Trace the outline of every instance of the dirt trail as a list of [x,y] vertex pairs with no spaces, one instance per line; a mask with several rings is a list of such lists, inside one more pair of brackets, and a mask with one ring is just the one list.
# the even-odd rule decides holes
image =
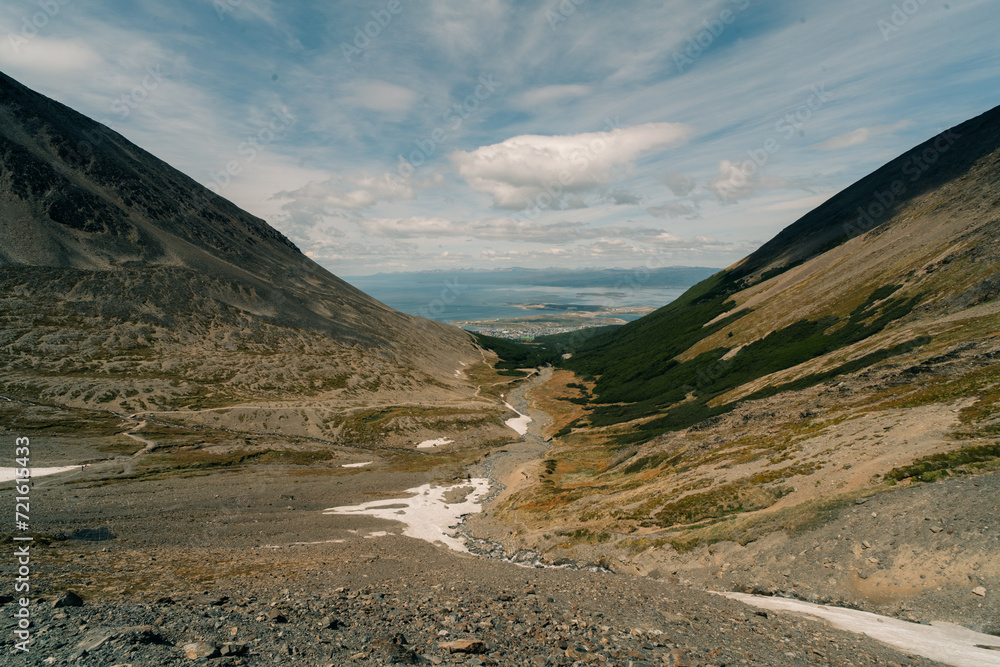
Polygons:
[[138,457],[144,454],[152,452],[157,448],[157,444],[138,435],[135,432],[144,428],[147,424],[147,420],[143,420],[135,426],[121,433],[122,434],[139,442],[144,444],[144,448],[132,455],[134,457]]

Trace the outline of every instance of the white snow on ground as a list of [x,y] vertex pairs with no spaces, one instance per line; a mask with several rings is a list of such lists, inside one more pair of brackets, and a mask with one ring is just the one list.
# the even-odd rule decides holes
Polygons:
[[[479,502],[489,494],[490,480],[483,478],[474,478],[451,487],[433,487],[429,484],[405,491],[412,496],[404,498],[374,501],[355,506],[345,506],[326,509],[323,514],[364,515],[401,522],[406,525],[403,535],[436,543],[442,543],[452,550],[466,552],[466,548],[462,540],[455,537],[453,529],[459,524],[463,516],[480,512],[482,508]],[[460,502],[448,504],[445,499],[449,492],[461,488],[468,488],[472,491]]]
[[[56,474],[80,469],[80,466],[68,466],[66,467],[30,468],[31,478]],[[0,483],[12,481],[16,479],[17,472],[21,468],[0,467]]]
[[[821,618],[840,629],[860,633],[900,649],[907,653],[921,656],[955,667],[1000,667],[1000,637],[979,633],[954,624],[936,622],[929,626],[900,620],[860,611],[836,607],[830,607],[789,599],[726,592],[721,595],[764,609],[798,612]],[[985,646],[995,647],[995,650],[980,648]]]
[[427,440],[420,443],[417,446],[418,449],[422,449],[433,448],[444,445],[452,443],[453,441],[449,439],[445,438],[441,438],[433,440]]
[[528,429],[528,425],[532,420],[532,418],[525,414],[521,413],[508,403],[503,403],[511,410],[517,413],[519,417],[510,419],[505,422],[505,425],[513,429],[520,435],[525,435]]
[[340,467],[345,468],[361,468],[370,465],[374,462],[369,460],[368,462],[364,462],[348,464],[344,464]]

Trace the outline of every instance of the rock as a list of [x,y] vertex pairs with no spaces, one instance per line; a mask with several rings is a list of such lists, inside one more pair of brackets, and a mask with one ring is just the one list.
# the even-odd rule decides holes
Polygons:
[[202,641],[196,641],[182,646],[186,657],[191,660],[208,659],[220,656],[218,648],[213,643]]
[[338,619],[327,616],[321,619],[318,626],[322,629],[326,629],[335,630],[339,628],[343,625]]
[[79,607],[83,606],[84,602],[82,598],[74,592],[70,591],[67,591],[54,601],[53,608],[75,607]]
[[972,593],[977,596],[982,597],[986,597],[987,591],[985,587],[981,586],[973,589]]
[[208,606],[220,606],[228,601],[228,597],[216,595],[207,592],[202,594],[194,596],[192,599],[193,604]]
[[689,659],[687,653],[679,649],[674,649],[664,656],[663,659],[664,664],[670,667],[690,667],[691,664]]
[[132,644],[141,644],[146,645],[164,643],[164,639],[154,630],[153,626],[147,625],[130,627],[119,631],[117,637],[120,640]]
[[411,650],[399,644],[391,644],[388,648],[386,653],[389,664],[418,664],[420,660],[419,656]]
[[447,650],[450,653],[482,653],[485,649],[485,645],[482,641],[474,640],[457,640],[455,641],[445,642],[439,643],[439,648]]
[[80,642],[77,646],[78,652],[82,652],[83,655],[92,652],[96,650],[112,639],[113,633],[98,629],[89,631]]
[[224,643],[220,650],[220,655],[224,657],[231,656],[241,656],[246,652],[246,648],[245,644],[236,642],[237,643]]
[[266,614],[266,618],[276,623],[285,623],[289,620],[277,609],[273,608]]

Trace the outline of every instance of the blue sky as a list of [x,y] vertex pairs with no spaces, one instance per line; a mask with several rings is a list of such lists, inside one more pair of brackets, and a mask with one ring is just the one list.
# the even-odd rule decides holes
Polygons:
[[1000,14],[995,0],[820,1],[806,0],[543,1],[476,0],[278,2],[270,0],[156,0],[111,1],[38,0],[5,2],[0,10],[0,70],[101,122],[283,231],[314,259],[340,275],[428,269],[526,267],[617,267],[731,264],[833,194],[923,139],[1000,104]]

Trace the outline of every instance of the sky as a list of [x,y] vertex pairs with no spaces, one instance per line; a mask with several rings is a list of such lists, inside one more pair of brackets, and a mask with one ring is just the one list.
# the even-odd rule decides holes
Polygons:
[[313,259],[339,275],[463,268],[729,266],[833,194],[927,138],[1000,104],[1000,12],[995,0],[617,0],[424,0],[287,1],[267,0],[10,0],[0,5],[0,71],[111,128],[283,232]]

